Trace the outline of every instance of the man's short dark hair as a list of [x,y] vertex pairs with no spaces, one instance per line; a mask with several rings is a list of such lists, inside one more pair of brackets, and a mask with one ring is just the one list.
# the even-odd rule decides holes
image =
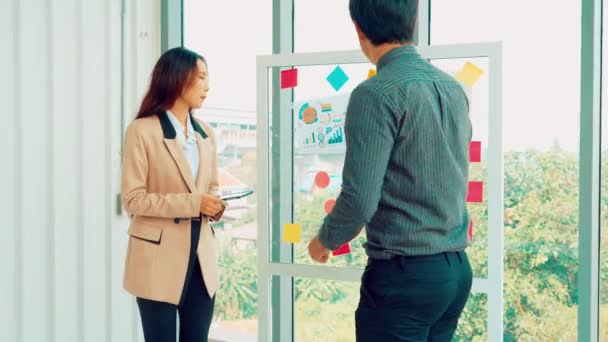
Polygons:
[[406,43],[412,41],[416,22],[418,14],[418,0],[350,0],[349,8],[351,17],[358,25],[363,32],[374,45],[378,45],[386,43]]

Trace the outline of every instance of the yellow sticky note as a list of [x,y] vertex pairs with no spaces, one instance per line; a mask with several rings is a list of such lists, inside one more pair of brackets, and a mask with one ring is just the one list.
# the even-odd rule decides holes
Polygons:
[[369,79],[376,75],[376,70],[374,69],[369,69],[367,79]]
[[470,62],[466,62],[462,68],[456,75],[456,79],[457,79],[465,84],[470,88],[476,83],[484,72],[482,69]]
[[284,225],[283,234],[283,239],[285,242],[292,243],[299,243],[301,240],[301,226],[302,225],[298,224],[289,223]]

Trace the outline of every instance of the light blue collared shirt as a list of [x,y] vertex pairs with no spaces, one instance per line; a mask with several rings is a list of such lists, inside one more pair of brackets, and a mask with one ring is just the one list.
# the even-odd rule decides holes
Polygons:
[[184,132],[184,127],[180,121],[169,111],[167,111],[170,120],[176,132],[177,139],[182,147],[182,149],[190,167],[192,173],[193,179],[195,182],[198,175],[199,163],[200,163],[197,142],[193,126],[190,115],[188,116],[187,125],[188,138],[186,139]]

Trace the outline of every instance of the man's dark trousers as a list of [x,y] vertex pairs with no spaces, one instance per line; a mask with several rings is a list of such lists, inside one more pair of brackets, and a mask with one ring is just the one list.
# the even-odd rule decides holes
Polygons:
[[466,253],[462,252],[449,252],[427,256],[397,257],[389,260],[369,259],[362,277],[359,305],[355,313],[357,342],[396,341],[450,341],[456,329],[459,317],[467,301],[472,286],[472,272]]

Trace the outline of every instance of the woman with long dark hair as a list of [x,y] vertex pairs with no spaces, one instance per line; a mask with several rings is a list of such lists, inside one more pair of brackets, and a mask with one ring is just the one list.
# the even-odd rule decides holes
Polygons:
[[219,190],[214,133],[209,126],[192,115],[193,109],[201,107],[209,89],[207,64],[203,57],[185,48],[175,48],[163,53],[154,68],[149,89],[143,100],[136,118],[127,129],[123,154],[122,187],[123,202],[132,219],[129,231],[129,240],[124,277],[124,288],[137,298],[144,334],[146,341],[174,341],[176,336],[176,315],[179,315],[179,341],[206,341],[213,314],[215,295],[219,282],[217,261],[218,255],[214,232],[208,221],[218,221],[227,204],[218,198]]

